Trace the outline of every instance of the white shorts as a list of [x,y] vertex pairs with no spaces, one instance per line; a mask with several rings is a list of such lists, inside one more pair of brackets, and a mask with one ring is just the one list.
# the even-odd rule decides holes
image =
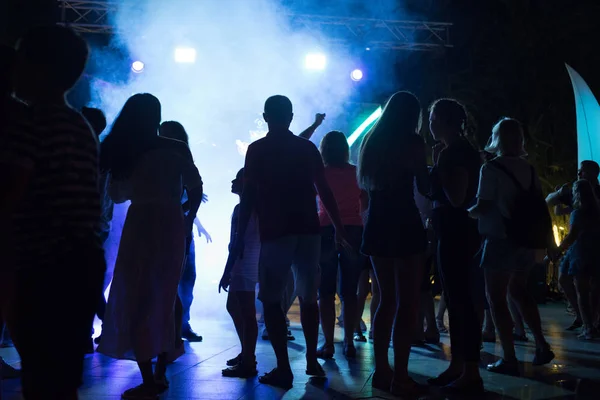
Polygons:
[[320,283],[320,270],[319,266],[321,239],[320,234],[314,235],[292,235],[269,241],[263,242],[261,247],[259,267],[259,299],[264,303],[281,303],[288,281],[290,271],[293,267],[296,282],[296,295],[308,303],[317,303],[317,294]]

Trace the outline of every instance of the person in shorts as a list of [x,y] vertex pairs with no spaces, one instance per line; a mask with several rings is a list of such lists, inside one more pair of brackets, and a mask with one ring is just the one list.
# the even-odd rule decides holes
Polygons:
[[292,103],[288,98],[279,95],[270,97],[265,104],[263,116],[269,127],[266,137],[258,140],[249,146],[246,156],[244,172],[245,183],[240,205],[240,222],[234,250],[239,255],[243,248],[245,234],[253,211],[257,212],[261,244],[259,271],[259,299],[263,302],[265,322],[277,360],[277,368],[258,379],[262,383],[288,389],[292,387],[293,379],[287,349],[287,328],[281,302],[291,268],[295,270],[297,294],[300,300],[301,317],[306,343],[307,375],[323,377],[325,373],[317,359],[319,312],[317,301],[317,293],[319,285],[320,228],[315,197],[318,193],[331,218],[336,231],[336,241],[346,244],[345,235],[335,199],[324,175],[324,168],[320,153],[313,143],[295,135],[288,129],[293,119]]

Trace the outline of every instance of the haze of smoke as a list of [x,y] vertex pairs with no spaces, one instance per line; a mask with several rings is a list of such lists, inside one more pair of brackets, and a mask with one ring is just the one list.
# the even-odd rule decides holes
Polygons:
[[[134,0],[122,2],[113,22],[119,33],[112,45],[125,48],[133,59],[145,62],[145,70],[140,74],[132,74],[132,79],[125,83],[113,85],[98,81],[92,87],[93,103],[103,109],[110,119],[114,118],[128,97],[135,93],[146,92],[156,95],[163,105],[163,120],[178,120],[186,127],[196,162],[203,177],[209,202],[201,207],[200,218],[212,235],[214,244],[198,248],[198,281],[200,286],[207,283],[214,291],[225,261],[229,232],[230,215],[237,198],[229,193],[230,181],[243,163],[243,154],[248,143],[265,134],[265,127],[260,123],[263,104],[267,96],[283,93],[293,101],[295,116],[292,130],[299,132],[311,123],[315,112],[326,112],[331,118],[344,113],[344,104],[351,94],[352,84],[347,73],[332,73],[337,70],[350,71],[353,61],[349,54],[340,48],[334,52],[316,41],[308,32],[292,30],[287,22],[284,8],[275,0]],[[304,55],[320,50],[328,56],[328,73],[304,70]],[[175,47],[194,47],[198,53],[195,64],[175,64],[173,58]],[[381,7],[382,1],[377,1],[374,6]],[[221,312],[221,305],[214,305]]]

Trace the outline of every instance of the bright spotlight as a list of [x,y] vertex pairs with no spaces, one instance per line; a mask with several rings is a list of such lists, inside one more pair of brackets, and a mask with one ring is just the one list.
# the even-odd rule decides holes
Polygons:
[[363,77],[363,72],[359,69],[354,69],[351,73],[351,79],[354,81],[360,81]]
[[320,53],[313,53],[311,54],[307,54],[305,58],[305,68],[312,70],[324,70],[326,66],[326,57],[324,54]]
[[143,62],[138,60],[139,61],[135,61],[131,64],[131,68],[134,73],[141,73],[144,69],[145,66]]
[[174,58],[176,63],[194,63],[196,59],[196,50],[193,48],[187,48],[179,47],[175,49]]

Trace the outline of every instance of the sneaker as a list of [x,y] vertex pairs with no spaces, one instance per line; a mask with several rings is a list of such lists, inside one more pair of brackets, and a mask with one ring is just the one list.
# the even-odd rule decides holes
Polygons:
[[100,344],[102,339],[102,335],[100,335],[94,339],[94,343],[98,345],[99,344]]
[[201,342],[203,341],[203,337],[195,333],[192,329],[189,329],[182,332],[182,338],[186,339],[189,342]]
[[14,368],[11,365],[7,364],[0,356],[0,368],[1,374],[0,378],[3,379],[15,379],[20,378],[21,374],[21,371]]
[[260,383],[272,386],[281,388],[287,390],[291,389],[293,386],[293,379],[294,377],[291,371],[281,372],[276,368],[271,371],[265,374],[258,379]]

